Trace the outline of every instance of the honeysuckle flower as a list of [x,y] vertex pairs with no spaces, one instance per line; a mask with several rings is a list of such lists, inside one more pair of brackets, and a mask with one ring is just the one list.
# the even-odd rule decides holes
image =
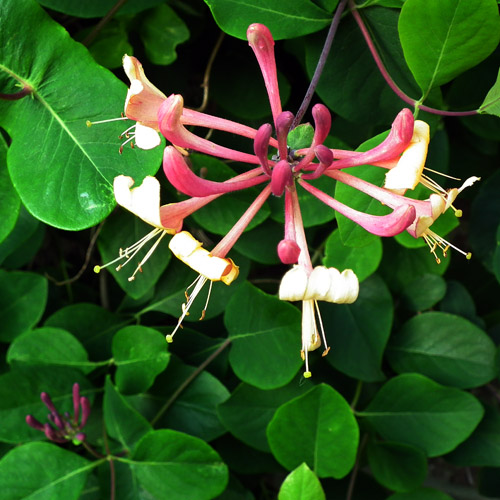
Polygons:
[[31,415],[26,415],[26,423],[31,427],[37,430],[44,432],[47,438],[53,442],[62,443],[70,441],[77,445],[85,441],[86,436],[82,431],[86,424],[90,413],[90,403],[88,398],[80,396],[79,384],[75,383],[72,390],[73,396],[73,416],[66,412],[63,416],[59,413],[48,394],[43,391],[40,396],[42,401],[49,410],[48,419],[50,423],[43,424]]

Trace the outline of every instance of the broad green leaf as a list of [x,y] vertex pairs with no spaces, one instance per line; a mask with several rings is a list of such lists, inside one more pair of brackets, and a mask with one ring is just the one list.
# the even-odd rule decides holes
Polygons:
[[352,304],[347,305],[327,304],[320,303],[320,308],[327,337],[331,350],[326,358],[335,368],[354,378],[371,382],[383,380],[385,376],[381,369],[382,358],[384,350],[390,334],[393,318],[393,305],[391,296],[387,287],[381,278],[375,275],[368,279],[360,285],[360,291],[358,299]]
[[109,436],[119,441],[124,448],[129,451],[133,450],[138,441],[149,432],[152,430],[151,425],[137,412],[131,407],[113,384],[108,376],[105,383],[103,407],[104,417],[107,432]]
[[70,305],[59,309],[46,319],[45,326],[60,328],[68,331],[74,335],[81,343],[89,354],[90,358],[97,361],[106,360],[112,357],[111,348],[112,338],[114,333],[119,329],[131,321],[123,319],[108,310],[94,304],[82,303]]
[[45,439],[44,434],[24,424],[26,415],[31,414],[41,422],[47,422],[47,409],[40,399],[41,391],[49,394],[57,408],[63,415],[66,410],[73,415],[72,392],[73,383],[79,383],[82,395],[92,398],[89,384],[80,371],[72,368],[55,366],[26,366],[24,367],[15,367],[10,371],[0,376],[0,420],[2,424],[0,428],[0,441],[17,444],[22,442]]
[[46,228],[21,205],[18,216],[14,227],[10,233],[0,244],[0,262],[5,268],[13,269],[21,267],[29,263],[38,251],[42,243]]
[[[134,299],[138,299],[147,293],[156,283],[170,261],[171,253],[168,247],[169,235],[163,232],[165,236],[152,255],[140,268],[132,281],[130,279],[147,253],[158,240],[159,236],[147,243],[127,264],[125,269],[118,269],[118,265],[124,266],[127,260],[123,259],[100,272],[110,272],[123,290]],[[117,212],[108,217],[99,236],[98,245],[103,265],[113,261],[121,255],[120,250],[129,247],[155,229],[148,225],[139,218],[120,208]]]
[[434,489],[428,488],[420,488],[412,492],[401,493],[397,493],[387,498],[387,500],[453,500],[453,498],[446,494],[440,491]]
[[148,59],[154,64],[161,65],[168,65],[175,61],[177,57],[176,50],[177,45],[186,41],[189,39],[189,31],[187,27],[180,17],[166,4],[161,4],[145,13],[142,19],[142,25],[140,33]]
[[244,383],[239,385],[233,392],[228,400],[218,406],[217,412],[223,424],[232,434],[247,445],[266,452],[270,451],[269,445],[267,441],[266,428],[278,407],[293,398],[303,393],[309,388],[307,384],[299,385],[295,379],[286,386],[272,390],[261,390]]
[[217,500],[255,500],[255,498],[251,491],[247,489],[237,480],[235,476],[231,475],[229,478],[229,482],[227,487],[221,495],[217,497]]
[[385,442],[370,442],[367,448],[367,455],[370,468],[377,481],[390,490],[401,492],[414,490],[422,484],[427,474],[427,460],[425,455],[420,449],[399,443]]
[[414,317],[404,324],[400,332],[391,339],[387,354],[392,367],[397,373],[417,372],[427,376],[439,383],[460,388],[471,388],[483,385],[495,378],[495,345],[486,333],[476,326],[463,318],[442,312],[428,312]]
[[32,328],[40,319],[45,309],[47,298],[48,288],[46,279],[38,274],[21,271],[10,272],[0,271],[0,323],[2,327],[0,331],[0,341],[7,342],[13,339],[22,333]]
[[2,499],[7,500],[14,500],[31,498],[41,500],[51,500],[57,498],[68,500],[77,500],[80,496],[90,470],[95,467],[95,462],[91,462],[75,453],[65,450],[54,444],[44,443],[28,443],[15,448],[5,455],[0,462],[0,484],[2,484]]
[[0,135],[0,191],[3,195],[0,199],[0,216],[2,220],[2,224],[0,228],[0,242],[2,242],[14,228],[19,214],[20,206],[20,199],[15,189],[12,184],[7,167],[6,159],[7,149],[7,145],[2,135]]
[[496,47],[500,38],[500,24],[498,14],[498,6],[495,0],[443,0],[431,3],[426,0],[405,0],[399,19],[399,33],[406,61],[419,85],[426,95],[431,88],[445,84],[466,70],[476,65],[488,56]]
[[[262,189],[261,185],[251,189],[246,189],[238,192],[226,194],[208,204],[208,205],[198,210],[192,215],[194,220],[205,230],[220,235],[226,235],[243,214]],[[189,157],[194,171],[198,176],[202,170],[206,171],[205,178],[215,181],[221,182],[230,179],[236,175],[235,171],[216,158],[199,154],[194,154]],[[269,207],[265,203],[249,224],[247,230],[254,228],[261,223],[269,216],[270,212]]]
[[[195,272],[179,260],[174,258],[156,286],[154,296],[147,306],[139,312],[138,316],[150,311],[158,311],[178,318],[182,313],[182,304],[186,302],[185,292],[198,276]],[[228,286],[221,282],[214,283],[210,294],[210,300],[207,309],[205,306],[210,286],[208,282],[204,287],[189,310],[190,314],[184,318],[184,322],[196,322],[200,320],[205,309],[204,319],[209,319],[219,315],[226,309],[229,300],[244,283],[249,271],[250,261],[232,250],[228,256],[239,266],[239,274],[237,279]],[[174,329],[173,323],[168,334]]]
[[320,30],[329,25],[331,20],[329,15],[311,2],[306,0],[296,0],[292,3],[284,3],[280,0],[260,0],[256,2],[249,0],[204,0],[209,6],[216,22],[224,32],[241,39],[246,39],[246,32],[249,25],[253,23],[260,23],[266,25],[270,30],[275,40],[297,37]]
[[124,394],[134,394],[146,391],[153,384],[155,377],[166,368],[169,360],[165,338],[157,330],[138,325],[124,327],[113,336],[112,350],[114,362],[117,367],[115,378],[116,384],[120,392]]
[[440,276],[435,274],[427,273],[418,277],[413,281],[407,285],[403,292],[402,297],[405,306],[412,311],[419,312],[431,308],[445,296],[446,290],[446,281]]
[[429,457],[438,456],[450,451],[468,438],[482,418],[484,411],[481,405],[472,395],[455,388],[448,388],[436,383],[421,374],[402,374],[389,380],[378,392],[363,412],[358,412],[358,416],[364,418],[387,440],[411,445],[424,450]]
[[138,181],[146,175],[155,173],[160,162],[161,148],[148,152],[126,149],[123,155],[118,155],[119,141],[116,136],[125,128],[124,124],[103,124],[87,128],[86,121],[117,117],[123,108],[127,88],[110,73],[98,65],[83,46],[75,41],[32,0],[6,0],[1,3],[0,18],[10,20],[4,24],[0,46],[0,75],[7,84],[3,91],[9,93],[16,91],[15,84],[28,85],[33,89],[32,96],[2,105],[1,123],[13,140],[7,158],[11,180],[24,205],[36,217],[46,223],[64,229],[77,230],[92,226],[104,219],[115,206],[112,185],[114,177],[120,174],[130,175]]
[[[79,0],[37,0],[40,4],[53,10],[77,17],[86,18],[96,18],[105,16],[116,4],[116,0],[86,0],[84,3]],[[133,14],[162,3],[165,0],[141,0],[141,2],[126,2],[121,7],[118,14]]]
[[49,327],[43,327],[25,333],[16,338],[11,344],[7,353],[7,360],[11,365],[20,363],[30,365],[35,365],[66,366],[78,369],[85,373],[92,371],[95,367],[94,363],[88,361],[88,356],[86,351],[79,341],[72,335],[68,332],[62,329]]
[[461,316],[468,320],[477,324],[478,320],[480,319],[476,314],[476,307],[473,298],[465,286],[458,281],[451,280],[447,282],[447,288],[445,297],[442,300],[439,305],[439,309],[443,312],[453,314],[457,316]]
[[256,262],[264,264],[277,264],[280,262],[277,252],[277,246],[284,236],[283,225],[275,222],[269,218],[251,231],[245,232],[239,238],[234,247],[239,253]]
[[[174,429],[200,438],[208,442],[219,437],[226,432],[217,415],[217,406],[227,400],[229,392],[221,382],[207,371],[202,371],[192,380],[195,368],[181,362],[177,357],[173,356],[167,369],[158,376],[153,386],[144,397],[129,398],[130,402],[137,408],[157,427]],[[183,389],[181,393],[177,394],[179,387],[187,380],[191,380],[188,386]]]
[[281,486],[278,496],[278,500],[325,500],[325,495],[317,476],[309,468],[305,463],[303,463],[299,466],[287,476]]
[[380,238],[373,239],[373,242],[360,248],[355,248],[344,245],[341,240],[339,229],[331,233],[326,242],[325,251],[325,256],[323,260],[323,264],[328,267],[334,267],[340,270],[351,269],[355,272],[360,282],[364,281],[368,277],[375,272],[382,258],[382,244]]
[[497,409],[487,406],[486,405],[484,417],[476,429],[469,438],[446,457],[446,460],[454,464],[468,467],[473,466],[500,467],[500,415]]
[[500,69],[495,83],[486,96],[478,111],[480,113],[485,113],[497,116],[500,116]]
[[148,434],[139,442],[131,460],[123,460],[129,463],[136,480],[141,484],[143,491],[153,498],[167,498],[171,500],[209,500],[215,497],[225,489],[228,478],[227,468],[218,455],[212,448],[200,439],[172,430],[158,430]]
[[244,283],[232,297],[227,306],[224,317],[224,322],[232,342],[229,358],[233,370],[241,380],[262,389],[271,389],[283,386],[293,378],[302,363],[299,355],[300,345],[300,315],[298,310],[292,306],[270,295],[266,294],[249,283]]
[[333,477],[337,479],[344,477],[354,466],[359,438],[359,429],[350,407],[341,395],[329,386],[322,384],[315,387],[305,394],[281,406],[276,412],[268,427],[267,433],[270,446],[274,456],[283,466],[290,470],[305,462],[320,477]]

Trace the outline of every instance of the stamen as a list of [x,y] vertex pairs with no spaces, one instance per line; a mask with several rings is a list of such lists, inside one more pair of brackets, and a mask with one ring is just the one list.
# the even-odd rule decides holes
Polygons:
[[86,123],[87,127],[91,127],[92,125],[106,123],[117,121],[129,120],[129,118],[123,116],[119,118],[117,118],[109,119],[97,121],[92,122],[92,121],[87,120]]
[[325,348],[322,354],[323,357],[327,355],[330,349],[330,348],[327,343],[326,336],[324,330],[322,319],[319,307],[317,300],[314,300],[314,304],[316,309],[316,312],[320,326],[321,336],[323,340],[324,348]]
[[[166,335],[166,340],[169,344],[173,342],[173,338],[178,329],[182,327],[182,322],[187,315],[189,314],[189,310],[197,296],[205,284],[208,280],[205,276],[199,275],[191,285],[186,290],[186,295],[188,289],[196,283],[193,293],[189,297],[187,303],[182,304],[182,313],[174,330],[171,334]],[[200,320],[203,319],[208,303],[208,299],[203,311]],[[209,297],[211,288],[210,286]],[[212,280],[211,283],[212,286]]]
[[443,257],[447,257],[447,252],[450,247],[457,251],[466,257],[467,260],[470,260],[472,256],[471,252],[466,252],[457,247],[435,233],[431,230],[427,229],[422,236],[429,247],[431,252],[434,256],[438,264],[442,263],[436,253],[436,249],[438,248],[442,251]]
[[[133,274],[128,279],[129,282],[134,280],[135,276],[138,271],[142,272],[142,265],[146,263],[146,262],[151,256],[156,249],[162,239],[167,233],[166,231],[162,231],[162,233],[155,243],[152,246],[148,251],[142,260],[141,260]],[[129,261],[127,261],[122,267],[128,262]],[[138,249],[136,252],[137,253]]]

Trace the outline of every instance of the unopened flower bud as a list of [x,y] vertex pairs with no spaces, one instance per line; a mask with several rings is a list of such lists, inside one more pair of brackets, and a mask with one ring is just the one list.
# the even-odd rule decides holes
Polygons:
[[291,168],[289,164],[286,160],[280,160],[273,168],[272,172],[271,183],[271,190],[274,195],[278,197],[282,195],[286,187],[290,185],[293,179]]
[[284,239],[279,242],[277,249],[278,255],[280,259],[283,264],[296,264],[298,260],[300,253],[300,248],[296,242],[288,239]]

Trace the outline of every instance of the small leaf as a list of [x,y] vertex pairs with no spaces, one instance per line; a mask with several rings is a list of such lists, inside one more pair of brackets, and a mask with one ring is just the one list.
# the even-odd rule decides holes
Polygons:
[[104,419],[109,436],[119,441],[126,450],[133,450],[137,442],[150,431],[152,431],[151,425],[137,412],[129,405],[125,399],[112,384],[109,375],[105,383],[103,407]]
[[175,49],[177,45],[186,41],[189,39],[189,31],[187,27],[180,17],[166,4],[162,4],[155,8],[148,11],[142,18],[142,25],[140,33],[148,59],[154,64],[161,65],[166,65],[170,64],[176,60],[177,56]]
[[20,199],[15,189],[12,184],[7,168],[6,158],[7,150],[7,145],[4,138],[0,134],[0,191],[2,195],[0,199],[0,215],[2,222],[0,229],[0,243],[5,239],[15,226],[19,214],[20,206]]
[[278,496],[278,500],[325,500],[325,495],[317,476],[309,468],[305,463],[303,463],[299,466],[287,476],[281,486]]
[[494,344],[487,334],[475,325],[458,316],[440,312],[428,312],[414,317],[404,324],[400,332],[392,338],[388,350],[388,358],[393,369],[398,373],[415,372],[425,375],[440,383],[461,388],[469,388],[481,386],[492,380],[496,376],[495,361],[496,348]]
[[85,373],[92,371],[95,367],[93,363],[89,362],[87,353],[79,341],[67,331],[57,328],[46,327],[33,330],[25,333],[15,339],[10,346],[7,355],[7,360],[10,364],[17,363],[36,365],[66,366],[76,368]]
[[112,347],[114,362],[117,367],[115,378],[118,389],[124,394],[134,394],[146,391],[153,384],[155,377],[165,369],[168,363],[169,357],[167,350],[167,344],[162,334],[151,328],[137,325],[123,328],[114,335]]
[[497,116],[500,116],[500,69],[495,83],[486,96],[478,111],[480,113],[485,113]]
[[405,58],[416,80],[425,94],[432,88],[445,84],[466,70],[476,65],[488,56],[496,47],[500,38],[500,25],[498,13],[498,6],[495,0],[444,0],[430,3],[426,0],[405,0],[399,19],[399,32]]
[[380,238],[373,239],[373,242],[359,248],[354,248],[343,244],[341,240],[339,230],[336,230],[331,233],[326,242],[325,251],[325,257],[323,260],[323,264],[328,267],[334,267],[340,270],[351,269],[355,272],[360,282],[364,281],[368,277],[375,272],[382,258],[382,244]]
[[347,475],[354,465],[359,438],[359,431],[357,423],[349,406],[342,396],[329,386],[322,384],[315,387],[305,394],[281,406],[276,412],[268,427],[267,433],[270,446],[274,456],[285,467],[290,470],[295,468],[303,462],[310,466],[319,477],[332,477],[339,479]]
[[200,439],[172,430],[157,430],[149,433],[140,441],[131,460],[127,460],[137,481],[141,484],[145,494],[153,498],[167,498],[171,500],[209,500],[215,497],[225,489],[228,478],[227,468],[218,455],[212,448]]
[[47,280],[38,274],[20,271],[7,273],[3,270],[0,274],[0,323],[2,326],[0,333],[0,341],[9,341],[24,332],[32,328],[40,319],[45,309],[48,291]]
[[296,308],[270,295],[266,294],[248,283],[241,286],[228,303],[224,318],[224,322],[232,342],[229,358],[231,366],[240,379],[262,389],[271,389],[285,385],[293,378],[302,362],[299,355],[300,345],[300,313]]
[[420,449],[399,443],[383,442],[371,442],[367,448],[367,455],[370,468],[377,481],[387,488],[399,492],[410,491],[419,487],[423,482],[427,474],[427,460],[425,455]]
[[0,482],[2,486],[2,500],[17,500],[23,498],[36,498],[42,500],[48,500],[58,498],[69,500],[78,499],[86,481],[88,474],[95,464],[76,454],[49,443],[29,443],[17,447],[6,454],[0,461]]
[[444,387],[421,375],[412,373],[400,375],[389,380],[378,392],[363,412],[358,412],[358,416],[365,418],[385,439],[411,445],[424,450],[429,457],[441,455],[450,451],[469,437],[483,416],[484,411],[481,405],[472,395],[453,388]]
[[205,0],[211,10],[215,20],[221,29],[231,35],[241,39],[246,39],[246,32],[249,25],[253,23],[260,23],[266,25],[270,30],[275,40],[297,37],[320,30],[330,23],[329,15],[311,2],[306,0],[296,0],[292,3],[285,4],[280,0],[261,0],[257,3],[247,0]]

